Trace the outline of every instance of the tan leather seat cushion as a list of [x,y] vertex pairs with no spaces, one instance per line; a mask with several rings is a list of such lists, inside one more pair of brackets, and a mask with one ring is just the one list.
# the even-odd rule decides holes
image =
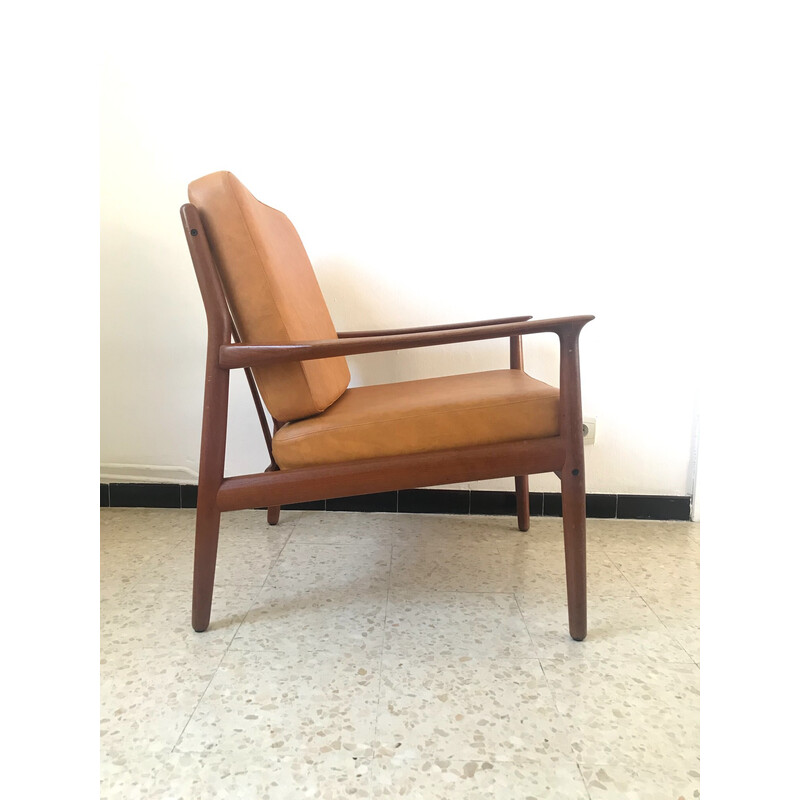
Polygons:
[[[217,172],[194,181],[189,186],[189,199],[199,210],[239,334],[245,344],[283,344],[299,341],[337,338],[337,334],[306,251],[293,225],[283,213],[260,202],[230,172]],[[255,367],[253,373],[264,402],[273,417],[284,422],[320,413],[340,397],[349,384],[350,374],[345,357],[302,362],[281,363],[268,367]]]
[[390,384],[350,388],[331,407],[317,416],[287,424],[279,429],[274,438],[273,451],[276,462],[284,470],[315,465],[465,447],[473,445],[556,436],[559,432],[559,390],[536,380],[519,370],[499,370]]

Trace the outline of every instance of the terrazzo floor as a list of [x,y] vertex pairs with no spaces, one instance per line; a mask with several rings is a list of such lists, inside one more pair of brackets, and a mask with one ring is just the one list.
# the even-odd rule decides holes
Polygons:
[[361,798],[593,800],[688,800],[699,797],[699,524],[592,519],[588,521],[589,635],[579,644],[568,636],[560,518],[532,518],[528,534],[517,531],[515,518],[285,511],[277,528],[266,526],[266,512],[248,511],[223,515],[211,627],[199,635],[190,626],[194,511],[159,509],[101,509],[101,798],[237,798]]

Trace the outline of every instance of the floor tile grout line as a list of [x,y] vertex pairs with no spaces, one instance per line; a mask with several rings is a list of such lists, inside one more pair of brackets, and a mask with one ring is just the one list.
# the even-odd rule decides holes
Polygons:
[[218,664],[205,687],[201,695],[195,704],[186,722],[169,751],[170,754],[175,753],[175,749],[179,744],[185,732],[195,715],[201,703],[209,689],[211,684],[218,673],[219,669],[227,654],[230,646],[230,642],[221,654]]
[[[288,533],[284,542],[271,564],[259,589],[259,593],[264,589],[285,550],[291,540],[298,522],[300,520],[295,520],[291,523],[291,528]],[[279,526],[267,526],[276,528]],[[251,609],[253,604],[251,604]],[[256,599],[258,594],[257,592]]]
[[534,653],[536,652],[536,646],[523,611],[519,602],[518,593],[517,591],[513,592],[513,597],[527,634],[528,634],[530,645]]
[[[637,593],[642,601],[658,620],[661,624],[671,640],[686,653],[687,657],[694,663],[696,663],[695,658],[677,637],[675,636],[670,628],[658,613],[637,590]],[[699,628],[699,624],[695,627]]]
[[639,597],[643,600],[643,599],[639,590],[631,580],[622,570],[607,551],[602,547],[602,552],[604,556],[617,572],[628,584],[635,593]]
[[576,764],[579,774],[586,790],[586,794],[587,800],[593,800],[590,788],[587,782],[587,778],[584,774],[583,770],[579,761],[576,760],[574,763]]
[[557,661],[557,659],[539,657],[537,660],[543,675],[555,709],[560,719],[565,720],[564,714],[558,706],[558,704],[555,691],[547,674],[543,661]]

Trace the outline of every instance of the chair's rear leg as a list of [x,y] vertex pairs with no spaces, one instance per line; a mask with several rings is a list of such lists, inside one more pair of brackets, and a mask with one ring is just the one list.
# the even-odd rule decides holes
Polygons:
[[195,631],[200,632],[207,630],[210,620],[220,523],[220,511],[217,504],[217,494],[223,479],[225,456],[229,376],[227,372],[215,367],[213,361],[215,354],[210,346],[207,366],[197,504],[194,567],[192,625]]
[[519,530],[523,532],[528,531],[530,526],[530,511],[529,488],[529,476],[515,476],[516,510]]
[[[530,526],[529,483],[528,475],[515,476],[515,486],[517,517],[519,530],[523,532],[528,531]],[[510,369],[523,370],[523,349],[521,336],[510,336]]]
[[[268,524],[273,526],[278,524],[280,515],[280,506],[270,506],[267,510],[267,516]],[[273,472],[279,470],[273,459],[265,471],[268,472]],[[281,427],[283,423],[273,421],[276,431]],[[270,447],[270,456],[272,460],[271,445]]]
[[193,590],[192,625],[195,631],[200,632],[207,630],[210,621],[220,523],[220,511],[207,502],[202,504],[199,496],[196,523]]
[[586,543],[586,523],[585,485],[582,467],[562,471],[562,509],[565,552],[569,625],[570,635],[574,640],[581,641],[585,638],[587,631]]
[[217,494],[224,476],[229,380],[229,371],[219,366],[220,346],[229,344],[234,333],[233,326],[222,285],[197,208],[188,203],[180,208],[187,242],[194,266],[206,313],[208,328],[204,398],[197,499],[192,618],[192,627],[199,633],[209,628],[220,523],[220,511],[217,505]]

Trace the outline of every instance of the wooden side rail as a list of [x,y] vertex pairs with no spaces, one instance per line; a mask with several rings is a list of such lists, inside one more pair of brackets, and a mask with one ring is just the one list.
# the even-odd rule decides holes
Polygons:
[[508,443],[476,446],[455,450],[397,456],[288,470],[223,478],[217,493],[217,507],[224,511],[283,505],[336,497],[406,489],[550,471],[561,467],[565,460],[565,442],[560,436],[545,439],[513,441]]

